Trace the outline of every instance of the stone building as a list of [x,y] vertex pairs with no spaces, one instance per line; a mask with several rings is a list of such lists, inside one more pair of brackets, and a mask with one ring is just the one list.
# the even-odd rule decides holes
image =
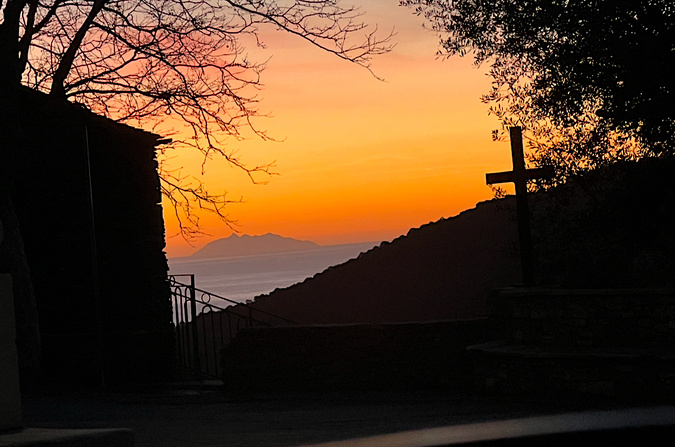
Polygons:
[[37,306],[41,344],[41,376],[49,382],[70,386],[87,386],[157,380],[168,377],[173,367],[174,347],[170,301],[159,176],[157,171],[156,148],[161,142],[160,137],[98,116],[74,104],[55,103],[40,93],[27,90],[21,92],[21,110],[17,110],[19,127],[16,131],[21,149],[21,161],[14,170],[11,197],[18,218]]

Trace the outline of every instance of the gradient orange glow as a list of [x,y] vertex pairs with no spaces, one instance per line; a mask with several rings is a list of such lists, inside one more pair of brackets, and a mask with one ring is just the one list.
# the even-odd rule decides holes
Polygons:
[[[374,59],[372,68],[385,82],[379,81],[362,68],[344,62],[293,37],[274,32],[264,33],[267,49],[250,51],[263,59],[271,57],[263,78],[261,111],[272,117],[257,120],[257,125],[282,142],[262,141],[256,138],[230,144],[248,165],[277,161],[274,175],[266,185],[253,185],[244,174],[220,162],[208,163],[202,179],[213,192],[227,190],[232,199],[243,197],[244,203],[230,206],[229,217],[239,222],[239,232],[254,235],[270,232],[323,244],[389,240],[425,223],[454,215],[493,195],[485,183],[485,173],[510,169],[510,152],[506,143],[492,143],[491,130],[499,127],[496,119],[487,115],[487,107],[480,102],[480,95],[488,91],[489,80],[481,69],[473,66],[470,58],[436,59],[437,37],[421,27],[422,20],[393,2],[373,0],[367,3],[365,21],[378,24],[383,33],[395,26],[397,46],[391,53]],[[167,230],[167,253],[171,257],[188,255],[211,240],[232,234],[228,227],[206,214],[201,217],[202,229],[211,235],[190,246],[177,235],[177,225],[170,209],[165,211]],[[181,157],[180,164],[186,173],[199,174],[201,160]]]

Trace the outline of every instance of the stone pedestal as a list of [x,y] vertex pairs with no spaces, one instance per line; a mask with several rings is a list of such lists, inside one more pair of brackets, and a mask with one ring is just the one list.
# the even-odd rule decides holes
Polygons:
[[502,290],[496,295],[493,321],[499,335],[493,342],[469,347],[473,357],[473,377],[480,390],[504,394],[531,394],[539,397],[588,399],[594,396],[603,399],[617,399],[643,404],[672,404],[675,400],[675,290],[620,289],[569,290],[527,288]]
[[11,276],[7,274],[0,274],[0,403],[0,431],[20,428],[22,424],[21,413],[21,405],[18,367],[18,358],[16,344],[16,336]]
[[[0,404],[0,432],[20,428],[22,424],[18,364],[18,356],[16,342],[16,336],[15,317],[11,274],[0,274]],[[1,220],[0,223],[0,243],[2,243],[4,235]]]

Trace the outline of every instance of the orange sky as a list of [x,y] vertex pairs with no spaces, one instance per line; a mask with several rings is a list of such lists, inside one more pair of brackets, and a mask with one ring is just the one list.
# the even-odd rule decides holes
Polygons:
[[[276,175],[266,185],[254,185],[241,173],[222,162],[208,163],[203,180],[212,191],[229,191],[231,198],[243,197],[245,203],[230,206],[229,217],[239,222],[239,232],[254,235],[270,232],[324,244],[389,240],[425,223],[454,215],[493,195],[485,183],[485,173],[510,169],[510,153],[507,143],[492,143],[491,130],[498,127],[497,119],[487,116],[487,107],[480,102],[480,95],[488,91],[489,79],[466,58],[436,59],[437,37],[421,28],[422,20],[390,0],[371,0],[364,3],[366,22],[377,23],[383,34],[395,26],[397,46],[391,53],[374,59],[372,69],[387,82],[378,81],[364,69],[322,52],[295,38],[274,32],[265,35],[267,50],[256,50],[262,59],[272,56],[263,77],[261,111],[273,117],[257,120],[257,125],[282,142],[262,141],[256,138],[230,144],[250,166],[276,160]],[[210,234],[188,245],[179,235],[170,210],[166,210],[167,252],[170,257],[188,255],[215,238],[228,236],[232,231],[206,214],[201,217],[202,229]],[[192,174],[198,174],[200,161],[183,157],[170,163]]]

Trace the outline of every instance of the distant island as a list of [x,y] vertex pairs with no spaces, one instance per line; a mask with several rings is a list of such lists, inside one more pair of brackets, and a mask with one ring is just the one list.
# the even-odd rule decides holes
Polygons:
[[275,234],[269,233],[261,236],[254,236],[233,234],[227,238],[223,238],[212,241],[196,252],[190,257],[203,259],[210,258],[239,257],[245,256],[287,253],[320,249],[322,246],[310,241],[299,240],[282,236]]

